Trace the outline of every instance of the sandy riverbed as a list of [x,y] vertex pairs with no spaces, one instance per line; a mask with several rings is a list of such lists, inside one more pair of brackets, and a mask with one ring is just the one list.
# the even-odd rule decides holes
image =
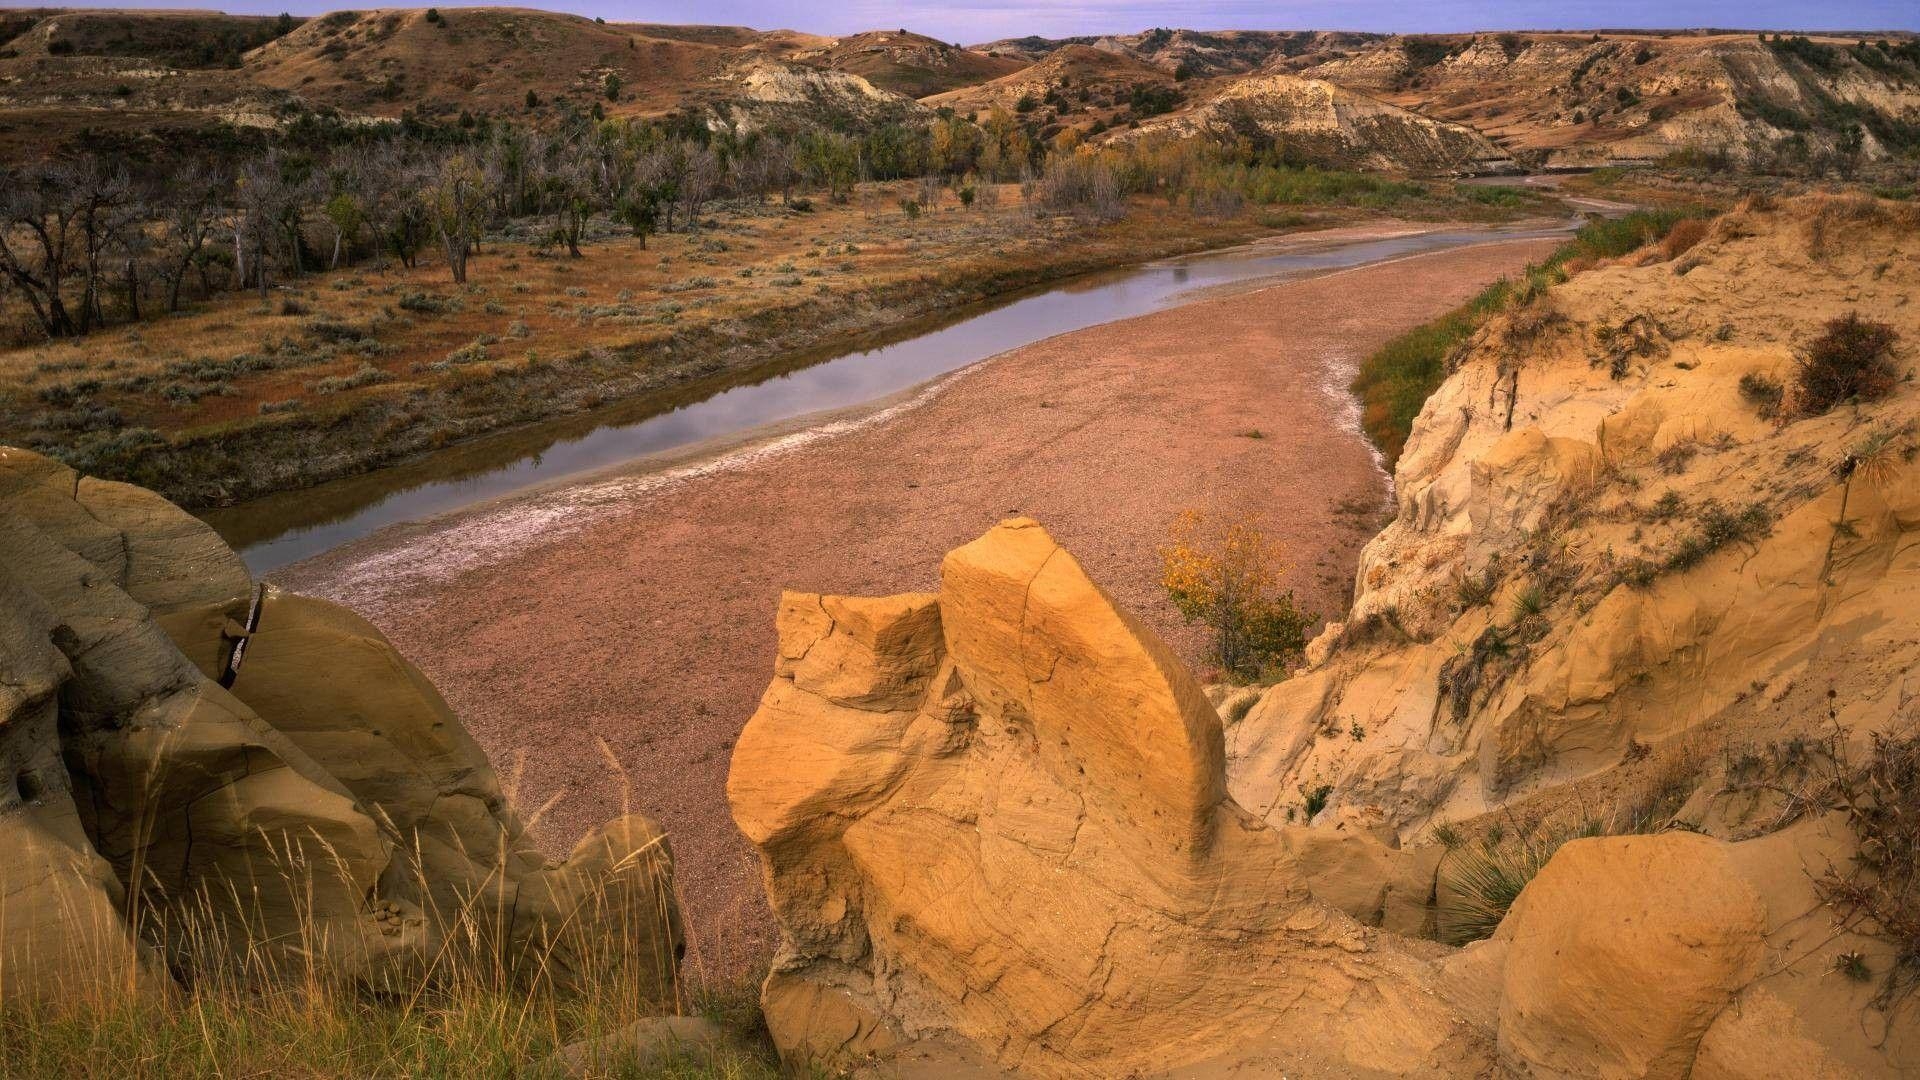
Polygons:
[[774,605],[781,588],[873,595],[933,588],[940,555],[1014,513],[1041,519],[1098,579],[1194,660],[1200,643],[1158,592],[1155,548],[1180,510],[1255,511],[1294,556],[1293,584],[1307,608],[1339,612],[1358,548],[1377,526],[1386,488],[1345,389],[1357,361],[1389,337],[1464,300],[1487,282],[1547,253],[1555,241],[1535,239],[1444,251],[1223,296],[1042,341],[966,370],[899,404],[672,470],[591,478],[376,536],[272,575],[281,585],[346,602],[371,618],[433,679],[506,775],[519,774],[519,802],[529,809],[551,802],[538,827],[556,848],[620,810],[623,784],[596,747],[602,738],[622,765],[634,805],[659,817],[673,840],[696,962],[712,971],[737,971],[765,953],[772,937],[753,853],[734,828],[723,797],[729,750],[772,670]]

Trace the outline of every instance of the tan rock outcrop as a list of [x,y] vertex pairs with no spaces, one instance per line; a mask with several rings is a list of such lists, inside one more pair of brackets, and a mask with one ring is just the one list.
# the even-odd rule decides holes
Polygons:
[[1848,863],[1851,840],[1844,825],[1824,818],[1737,845],[1684,831],[1568,842],[1527,887],[1494,938],[1457,951],[1362,924],[1423,935],[1445,856],[1436,845],[1402,852],[1359,830],[1268,826],[1225,793],[1220,722],[1198,687],[1151,633],[1124,613],[1035,522],[1015,519],[947,556],[938,593],[865,600],[789,593],[780,603],[777,674],[737,744],[728,787],[737,822],[760,850],[783,944],[761,994],[769,1031],[789,1062],[893,1075],[933,1061],[929,1075],[1163,1075],[1669,1077],[1740,1075],[1754,1060],[1745,1040],[1765,1038],[1781,1055],[1839,1076],[1893,1076],[1920,1036],[1920,1023],[1902,1012],[1877,1031],[1861,1028],[1868,990],[1851,985],[1828,1007],[1821,986],[1841,949],[1891,964],[1890,945],[1852,927],[1809,949],[1808,932],[1831,913],[1814,897],[1810,876]]
[[[205,526],[147,491],[94,481],[29,452],[0,448],[0,770],[0,896],[0,959],[7,993],[52,997],[167,980],[150,951],[186,967],[237,958],[319,965],[345,978],[414,977],[449,939],[480,942],[497,957],[565,982],[597,964],[632,962],[641,985],[660,997],[671,989],[680,942],[666,841],[646,818],[626,818],[583,842],[567,862],[551,866],[533,847],[482,754],[432,687],[365,621],[331,604],[254,587],[241,561]],[[217,681],[237,654],[231,689]]]
[[[1562,849],[1520,895],[1503,934],[1508,947],[1500,1009],[1502,1056],[1527,1063],[1533,1076],[1687,1076],[1706,1030],[1757,971],[1763,952],[1764,906],[1734,867],[1727,845],[1695,834],[1670,833],[1653,837],[1606,837],[1574,841]],[[1657,890],[1635,887],[1648,880],[1662,883]]]
[[[1230,734],[1229,779],[1236,798],[1278,824],[1300,810],[1300,788],[1333,787],[1318,823],[1390,830],[1411,845],[1439,823],[1463,820],[1619,767],[1633,751],[1718,730],[1754,742],[1791,737],[1823,722],[1831,688],[1856,739],[1894,721],[1902,675],[1920,665],[1914,636],[1916,532],[1920,527],[1920,460],[1913,457],[1920,385],[1904,381],[1888,398],[1815,416],[1766,416],[1740,389],[1747,375],[1791,381],[1795,352],[1830,319],[1850,311],[1891,324],[1907,343],[1920,341],[1920,317],[1908,300],[1920,290],[1920,222],[1897,205],[1812,198],[1773,207],[1749,206],[1719,219],[1699,246],[1670,262],[1653,249],[1580,274],[1482,330],[1423,409],[1396,470],[1397,517],[1362,552],[1352,610],[1308,649],[1309,668],[1269,691]],[[1874,438],[1890,447],[1872,478],[1848,478],[1836,469],[1851,450]]]
[[771,1031],[793,1057],[829,1058],[889,1053],[914,1040],[951,1035],[985,1059],[1039,1074],[1118,1073],[1235,1055],[1258,1061],[1275,1051],[1245,1036],[1283,1022],[1300,1033],[1284,1049],[1310,1075],[1398,1075],[1491,1056],[1490,1042],[1465,1032],[1425,985],[1429,963],[1307,896],[1287,844],[1225,797],[1220,721],[1189,674],[1034,522],[1012,520],[946,558],[939,595],[863,600],[790,595],[781,602],[779,673],[737,744],[728,791],[741,827],[762,850],[784,944],[763,998]]

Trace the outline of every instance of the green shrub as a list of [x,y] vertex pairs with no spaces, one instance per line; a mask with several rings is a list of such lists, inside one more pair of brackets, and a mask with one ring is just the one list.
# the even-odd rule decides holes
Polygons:
[[1323,783],[1310,788],[1303,784],[1298,789],[1303,799],[1303,811],[1304,819],[1309,822],[1326,807],[1334,790],[1333,784]]
[[1736,511],[1725,507],[1715,500],[1706,500],[1696,510],[1697,530],[1682,540],[1666,559],[1665,568],[1674,571],[1685,571],[1697,565],[1710,555],[1728,545],[1738,543],[1753,543],[1765,537],[1771,531],[1772,517],[1764,504],[1756,502]]
[[1586,822],[1572,829],[1551,832],[1529,831],[1513,837],[1491,832],[1479,845],[1459,845],[1448,852],[1441,873],[1448,895],[1439,910],[1439,933],[1442,940],[1457,946],[1492,936],[1524,888],[1567,841],[1602,833],[1599,822]]

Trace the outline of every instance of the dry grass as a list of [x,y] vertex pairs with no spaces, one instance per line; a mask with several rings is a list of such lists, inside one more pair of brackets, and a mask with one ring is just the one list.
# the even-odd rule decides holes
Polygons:
[[[168,811],[160,797],[148,796],[135,831],[125,919],[149,960],[119,980],[80,976],[61,994],[21,990],[5,976],[16,951],[0,957],[0,1075],[8,1077],[147,1077],[506,1078],[549,1074],[548,1058],[568,1044],[613,1036],[644,1018],[668,1014],[705,1016],[736,1034],[732,1044],[640,1067],[632,1055],[603,1054],[601,1075],[703,1078],[772,1078],[779,1072],[759,1019],[757,979],[719,980],[682,967],[675,936],[664,934],[674,897],[654,843],[624,854],[590,881],[562,922],[529,934],[504,899],[511,854],[504,839],[496,853],[467,853],[477,872],[444,910],[433,898],[446,892],[447,856],[431,866],[392,835],[398,853],[371,896],[319,835],[260,829],[244,846],[253,857],[246,883],[202,876],[188,889],[170,891],[164,880],[172,870],[145,865],[141,857]],[[143,781],[162,792],[165,778],[152,770]]]

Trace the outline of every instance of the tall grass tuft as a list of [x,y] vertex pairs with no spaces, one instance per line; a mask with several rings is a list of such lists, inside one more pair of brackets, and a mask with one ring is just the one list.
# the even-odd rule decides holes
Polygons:
[[1461,844],[1448,851],[1443,873],[1450,893],[1438,912],[1439,937],[1448,944],[1461,945],[1492,936],[1522,891],[1566,841],[1603,833],[1601,823],[1588,820],[1572,828],[1548,831],[1533,829],[1511,836],[1490,837],[1477,844]]
[[[56,996],[15,992],[0,961],[0,1077],[177,1079],[246,1077],[511,1079],[546,1074],[551,1055],[575,1042],[613,1038],[642,1019],[667,1014],[705,1016],[740,1036],[733,1044],[641,1065],[637,1054],[604,1056],[605,1075],[742,1080],[779,1075],[758,1016],[758,980],[682,971],[674,894],[662,840],[634,844],[616,821],[605,848],[583,843],[560,874],[508,874],[526,850],[503,829],[497,851],[446,856],[447,838],[403,837],[375,806],[374,813],[397,854],[369,891],[364,866],[353,868],[316,833],[258,829],[245,844],[247,881],[203,872],[187,887],[141,859],[170,803],[151,795],[136,831],[124,916],[148,961],[116,979],[75,980],[83,989]],[[164,776],[144,777],[150,792],[165,791]],[[553,913],[541,921],[519,918],[532,909]]]

